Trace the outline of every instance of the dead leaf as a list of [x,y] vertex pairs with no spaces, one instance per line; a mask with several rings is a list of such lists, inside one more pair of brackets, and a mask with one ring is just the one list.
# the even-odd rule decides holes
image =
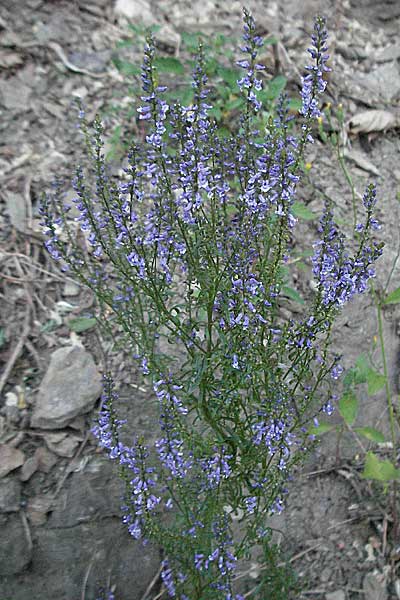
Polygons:
[[386,110],[380,110],[370,110],[364,111],[355,115],[348,121],[347,126],[348,131],[354,134],[363,133],[367,133],[375,131],[382,131],[398,127],[399,125],[399,119],[392,113]]
[[366,574],[363,582],[363,586],[364,596],[365,600],[387,600],[388,596],[386,584],[386,578],[384,574],[375,570]]
[[353,162],[361,169],[367,172],[369,172],[376,176],[380,176],[380,173],[376,167],[359,152],[355,150],[351,150],[345,149],[344,154],[345,158]]
[[27,216],[26,203],[24,198],[22,194],[18,194],[8,191],[4,193],[6,201],[7,210],[12,226],[16,229],[21,232],[26,232],[27,226]]

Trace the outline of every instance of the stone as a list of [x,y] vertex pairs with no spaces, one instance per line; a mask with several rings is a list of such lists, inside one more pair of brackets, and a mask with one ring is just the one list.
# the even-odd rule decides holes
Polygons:
[[91,72],[98,73],[102,73],[106,71],[107,63],[109,62],[111,55],[111,51],[105,50],[107,51],[93,52],[79,52],[75,51],[68,54],[68,58],[70,63],[79,68],[84,69]]
[[72,280],[68,279],[65,283],[63,291],[63,295],[66,297],[73,297],[79,295],[80,290],[80,286]]
[[0,550],[0,577],[6,577],[15,575],[26,569],[32,558],[32,544],[29,538],[20,515],[9,515],[4,522],[0,520],[1,539]]
[[36,526],[40,526],[44,524],[47,520],[47,515],[52,509],[54,501],[52,496],[44,494],[41,494],[29,499],[27,507],[27,515],[32,525]]
[[16,448],[10,445],[6,444],[0,444],[0,479],[19,467],[25,462],[25,456],[23,452]]
[[[15,193],[8,191],[3,194],[5,195],[7,211],[10,218],[11,225],[21,232],[25,233],[27,229],[27,210],[26,201],[22,193]],[[15,395],[14,392],[9,392],[6,396]],[[7,404],[11,406],[8,397],[7,399]],[[16,406],[18,403],[18,397],[15,404]]]
[[375,570],[366,574],[363,581],[363,588],[364,596],[365,600],[387,600],[388,596],[386,575]]
[[101,394],[102,388],[102,380],[92,357],[87,351],[78,346],[70,346],[56,350],[52,355],[49,367],[40,385],[31,421],[32,427],[47,429],[61,429],[76,417],[90,411]]
[[19,481],[14,477],[10,477],[5,479],[0,480],[0,512],[4,512],[7,513],[12,512],[16,512],[20,509],[21,495],[21,485]]
[[[150,544],[145,547],[140,543],[135,543],[125,527],[117,517],[94,520],[61,530],[43,526],[35,531],[35,542],[34,565],[36,572],[42,574],[32,582],[35,586],[29,598],[50,598],[60,600],[74,600],[82,597],[82,582],[86,581],[85,594],[87,599],[99,598],[99,588],[109,586],[108,577],[111,572],[112,584],[119,590],[123,591],[123,600],[137,600],[142,597],[159,569],[160,561],[160,554],[157,548]],[[0,599],[21,600],[7,590],[5,595],[0,581]],[[48,596],[43,593],[43,580],[45,580]],[[90,563],[93,567],[88,571]]]
[[378,62],[389,62],[400,58],[400,44],[393,44],[388,46],[376,54],[373,58]]
[[26,85],[16,76],[2,81],[0,95],[0,103],[7,109],[13,112],[20,113],[29,110],[30,106],[31,89]]
[[82,437],[78,435],[69,435],[60,441],[54,442],[47,438],[49,437],[44,438],[49,449],[57,455],[63,457],[71,458],[74,454],[79,444],[82,440]]
[[51,452],[44,447],[40,447],[36,449],[34,456],[38,459],[38,466],[39,470],[45,473],[49,473],[53,467],[57,462],[57,457]]
[[397,61],[392,61],[380,65],[366,75],[362,74],[359,75],[359,81],[370,93],[375,94],[384,100],[390,102],[396,100],[400,94],[400,73]]
[[88,522],[93,518],[105,516],[117,516],[121,513],[120,508],[123,489],[121,481],[118,477],[113,463],[107,459],[96,457],[86,464],[83,470],[71,474],[68,485],[56,499],[49,522],[49,527],[54,528],[74,527],[80,523]]
[[135,23],[141,23],[146,26],[152,25],[156,22],[150,4],[144,0],[117,0],[115,6],[114,10],[117,16],[123,17],[135,21]]
[[337,590],[326,594],[325,596],[325,600],[346,600],[346,596],[344,591],[342,590]]
[[27,459],[22,467],[20,475],[20,480],[24,482],[28,481],[37,470],[39,466],[38,456],[34,455],[32,456]]

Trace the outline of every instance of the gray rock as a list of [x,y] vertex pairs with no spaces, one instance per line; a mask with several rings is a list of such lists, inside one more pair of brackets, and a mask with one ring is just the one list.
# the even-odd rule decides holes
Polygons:
[[396,61],[383,63],[366,75],[362,74],[359,75],[359,81],[368,91],[389,102],[398,98],[400,94],[400,72]]
[[59,349],[53,353],[48,369],[41,383],[31,421],[32,426],[47,429],[61,429],[77,416],[84,414],[92,409],[95,402],[100,396],[102,388],[101,377],[91,355],[83,349],[77,346],[73,346]]
[[[144,546],[133,539],[118,518],[105,518],[63,529],[60,536],[60,530],[43,527],[35,531],[35,548],[32,571],[36,572],[36,577],[32,581],[30,598],[50,598],[60,600],[68,600],[81,598],[82,590],[82,581],[87,577],[85,593],[87,599],[98,598],[99,587],[107,587],[109,580],[120,592],[124,600],[139,600],[157,572],[160,564],[160,556],[158,550],[150,545]],[[27,596],[19,595],[18,586],[13,582],[9,581],[13,587],[3,588],[0,581],[0,597],[15,600],[26,600]],[[43,583],[45,579],[47,595],[43,594]],[[92,567],[88,575],[88,567],[91,563]]]
[[104,72],[109,61],[111,56],[111,52],[107,50],[106,51],[94,52],[77,52],[75,51],[68,54],[68,58],[71,63],[76,66],[82,69],[93,72],[98,73]]
[[[0,576],[5,577],[18,574],[30,563],[32,556],[32,545],[30,539],[28,539],[26,530],[24,526],[20,515],[10,515],[4,521],[0,520],[1,539],[0,550]],[[4,598],[7,598],[7,594],[4,593]]]
[[35,457],[38,461],[38,469],[45,473],[49,473],[53,467],[57,462],[57,457],[51,452],[44,447],[38,447],[35,452]]
[[389,62],[400,58],[400,44],[393,44],[388,46],[381,51],[376,54],[375,58],[376,62]]
[[18,113],[27,111],[30,106],[31,89],[26,85],[16,76],[2,81],[0,96],[0,101],[6,109]]
[[0,481],[0,512],[15,512],[20,509],[21,493],[21,483],[14,477],[10,477]]
[[0,479],[6,476],[10,472],[16,469],[22,465],[25,460],[25,456],[23,452],[12,446],[8,444],[0,444]]
[[59,456],[71,458],[74,454],[80,442],[82,442],[82,437],[78,435],[68,435],[63,439],[56,441],[51,440],[50,436],[46,436],[45,440],[48,447],[53,453]]
[[326,594],[325,599],[328,600],[346,600],[345,592],[342,590],[337,590]]
[[116,15],[132,20],[138,23],[142,23],[143,25],[148,26],[156,22],[151,6],[146,0],[117,0],[114,8]]
[[39,465],[39,463],[38,459],[36,455],[29,457],[24,464],[21,470],[20,477],[21,481],[25,482],[28,481],[37,470]]
[[58,498],[49,521],[49,526],[53,528],[60,528],[73,527],[81,523],[90,521],[95,518],[103,518],[107,516],[114,516],[118,517],[121,513],[120,507],[122,503],[123,485],[117,474],[115,466],[112,462],[104,458],[91,459],[82,472],[73,473],[70,479],[70,484]]
[[388,596],[386,577],[384,574],[375,570],[366,574],[363,583],[363,588],[364,596],[365,600],[387,600]]
[[73,297],[79,295],[80,290],[80,286],[74,282],[69,279],[65,283],[63,291],[63,295],[67,297]]
[[29,499],[27,506],[27,515],[32,525],[36,527],[42,526],[46,523],[48,514],[52,509],[54,502],[53,496],[50,494],[40,494]]

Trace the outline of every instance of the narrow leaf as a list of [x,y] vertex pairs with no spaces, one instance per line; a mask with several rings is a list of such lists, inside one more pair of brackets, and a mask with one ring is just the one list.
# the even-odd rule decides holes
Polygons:
[[68,326],[73,332],[80,333],[87,330],[91,329],[96,326],[97,322],[95,318],[79,317],[68,320]]
[[242,74],[238,69],[229,68],[219,65],[217,71],[220,76],[223,80],[232,89],[236,89],[237,85],[237,80],[241,78]]
[[125,61],[117,57],[113,57],[112,61],[115,66],[123,75],[130,76],[140,75],[141,71],[140,67],[139,67],[134,64],[127,61]]
[[287,286],[282,286],[282,291],[284,295],[297,302],[300,304],[304,304],[305,302],[304,300],[296,290],[291,287]]
[[316,215],[305,205],[302,203],[298,202],[294,202],[291,208],[292,212],[294,216],[304,220],[310,221],[316,219]]
[[320,422],[318,426],[312,426],[309,430],[309,434],[312,435],[320,435],[328,432],[335,428],[335,425],[324,422]]
[[362,427],[358,428],[354,428],[354,431],[358,433],[363,436],[369,440],[377,443],[381,443],[385,442],[385,438],[383,434],[379,431],[373,428],[369,427]]
[[272,100],[278,99],[281,94],[285,88],[287,83],[287,78],[282,75],[278,75],[267,84],[265,91],[267,99]]
[[183,64],[177,58],[173,57],[156,57],[154,61],[154,65],[158,70],[160,72],[178,74],[184,74],[185,70]]
[[400,286],[386,297],[383,303],[387,305],[388,304],[395,304],[400,302]]

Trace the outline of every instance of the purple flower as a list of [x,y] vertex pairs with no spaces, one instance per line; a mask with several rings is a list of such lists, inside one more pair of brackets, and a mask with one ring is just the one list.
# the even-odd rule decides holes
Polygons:
[[342,374],[344,369],[343,368],[340,364],[336,362],[334,366],[332,367],[331,371],[330,375],[331,374],[332,379],[337,380]]
[[302,105],[301,114],[308,119],[320,116],[320,112],[318,104],[318,96],[324,92],[326,87],[326,82],[323,78],[323,73],[331,70],[326,64],[329,57],[326,53],[327,49],[326,41],[328,36],[325,25],[327,21],[321,17],[317,17],[314,22],[314,31],[312,37],[313,46],[308,51],[314,61],[312,65],[305,67],[309,74],[302,78],[302,89],[301,93],[302,101]]
[[365,196],[368,209],[366,224],[361,231],[359,249],[354,257],[350,257],[345,250],[345,240],[335,224],[330,206],[327,204],[320,222],[320,230],[323,238],[314,244],[315,251],[312,259],[313,265],[313,272],[317,282],[321,301],[324,305],[341,306],[356,294],[363,293],[367,288],[367,281],[376,274],[371,266],[382,253],[382,245],[374,242],[370,246],[367,242],[370,230],[373,226],[371,212],[375,202],[375,195],[374,188],[370,186]]
[[257,98],[256,92],[262,90],[262,82],[256,76],[256,72],[263,70],[263,66],[256,63],[256,58],[258,53],[258,49],[263,45],[263,39],[259,36],[255,35],[255,21],[248,11],[244,8],[243,12],[244,16],[244,31],[243,38],[245,45],[240,49],[250,58],[237,61],[238,66],[246,71],[245,75],[236,82],[240,91],[246,95],[248,104],[253,106],[255,113],[260,109],[262,104]]
[[253,514],[257,506],[257,497],[253,496],[245,498],[246,512],[249,514]]
[[124,513],[123,522],[128,525],[128,530],[135,539],[142,538],[146,518],[153,513],[162,499],[151,492],[156,485],[151,476],[153,468],[147,466],[146,461],[148,454],[147,449],[141,444],[137,442],[129,447],[118,440],[118,431],[125,422],[117,419],[113,404],[118,397],[114,389],[113,382],[109,377],[104,377],[105,385],[102,409],[99,414],[98,423],[92,430],[93,434],[98,438],[100,446],[106,449],[110,458],[118,461],[129,482],[126,503],[123,507]]
[[207,489],[213,489],[219,486],[222,480],[229,478],[231,472],[231,468],[228,462],[233,456],[229,454],[226,454],[224,447],[219,450],[215,449],[214,455],[209,458],[200,460],[200,464],[203,472],[207,479]]
[[174,579],[172,570],[169,564],[169,560],[167,558],[162,561],[162,565],[161,578],[169,596],[170,597],[176,597],[176,591]]

